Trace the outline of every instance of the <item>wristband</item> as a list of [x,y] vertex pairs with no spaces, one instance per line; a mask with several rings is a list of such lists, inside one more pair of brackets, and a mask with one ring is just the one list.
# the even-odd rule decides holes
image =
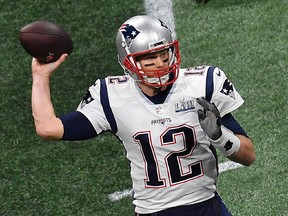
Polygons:
[[222,134],[220,138],[216,140],[214,140],[212,139],[207,136],[207,138],[213,146],[217,148],[225,157],[230,156],[234,154],[239,150],[240,146],[240,141],[239,139],[234,133],[222,126],[221,125]]

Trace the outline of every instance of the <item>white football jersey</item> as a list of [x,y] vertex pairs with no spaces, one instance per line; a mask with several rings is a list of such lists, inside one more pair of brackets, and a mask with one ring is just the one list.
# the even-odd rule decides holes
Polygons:
[[243,100],[225,74],[218,68],[206,66],[200,66],[192,68],[180,69],[179,77],[173,85],[164,102],[160,104],[153,104],[142,92],[135,81],[128,76],[113,76],[97,81],[89,90],[77,110],[84,114],[90,121],[98,134],[104,131],[111,131],[123,142],[131,168],[131,175],[133,182],[135,212],[144,214],[156,212],[171,207],[196,203],[204,201],[214,196],[217,173],[216,158],[212,151],[198,120],[197,109],[202,108],[196,103],[196,98],[203,97],[214,103],[218,108],[222,116],[235,110],[242,104]]

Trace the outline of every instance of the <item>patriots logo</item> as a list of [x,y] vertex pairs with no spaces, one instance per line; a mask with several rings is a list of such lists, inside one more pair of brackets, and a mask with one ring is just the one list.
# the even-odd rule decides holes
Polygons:
[[89,90],[88,90],[85,95],[83,99],[81,104],[81,108],[82,108],[86,105],[93,101],[94,99],[91,94]]
[[134,38],[135,39],[140,32],[139,30],[138,30],[133,26],[129,24],[124,24],[120,27],[119,31],[120,30],[124,37],[127,45],[129,48],[132,42]]
[[221,91],[220,92],[228,96],[229,96],[235,100],[235,95],[233,86],[231,82],[227,79],[226,79],[224,83]]
[[171,31],[165,23],[159,19],[158,20],[160,21],[161,25],[162,26],[166,28],[171,32]]
[[229,140],[228,140],[224,147],[225,150],[227,151],[231,149],[233,145],[233,143]]

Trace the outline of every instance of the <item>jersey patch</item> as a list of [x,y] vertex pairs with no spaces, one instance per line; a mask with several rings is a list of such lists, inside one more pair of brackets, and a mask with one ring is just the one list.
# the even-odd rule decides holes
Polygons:
[[89,90],[88,90],[84,96],[84,97],[81,104],[81,108],[82,108],[86,105],[93,101],[94,99],[91,94]]
[[231,82],[227,79],[226,79],[224,83],[221,91],[220,92],[228,96],[229,96],[235,100],[236,99],[233,86]]
[[195,109],[194,100],[185,100],[185,98],[182,98],[179,100],[180,101],[174,104],[175,108],[175,112],[177,113],[178,112],[182,112],[186,111],[193,110]]

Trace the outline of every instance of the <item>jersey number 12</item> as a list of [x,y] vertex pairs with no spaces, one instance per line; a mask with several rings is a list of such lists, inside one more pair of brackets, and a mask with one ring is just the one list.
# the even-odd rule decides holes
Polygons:
[[[165,162],[169,178],[169,182],[171,186],[188,181],[203,176],[202,162],[200,161],[187,165],[186,165],[189,171],[184,173],[183,171],[185,167],[184,168],[180,160],[191,157],[195,147],[195,143],[194,131],[193,127],[186,125],[180,125],[180,126],[169,128],[163,132],[160,138],[161,145],[164,149],[166,146],[175,144],[181,146],[179,143],[176,143],[176,137],[180,135],[183,136],[183,144],[184,148],[178,151],[173,151],[166,155]],[[150,131],[138,132],[134,137],[134,140],[140,144],[144,160],[145,160],[147,180],[146,178],[145,181],[146,187],[166,187],[166,182],[164,178],[161,178],[158,164],[156,155],[153,146]]]

